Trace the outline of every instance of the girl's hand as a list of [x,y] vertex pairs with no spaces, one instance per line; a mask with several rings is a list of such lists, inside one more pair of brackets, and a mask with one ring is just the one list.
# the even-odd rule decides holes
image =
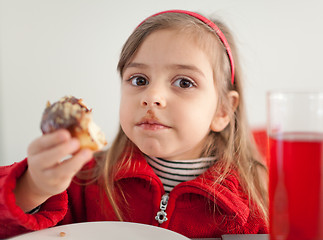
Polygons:
[[[21,207],[26,213],[41,204],[52,196],[60,193],[67,189],[76,173],[82,168],[82,166],[92,158],[92,151],[88,149],[79,150],[80,144],[78,140],[71,137],[70,133],[66,130],[62,129],[49,134],[46,134],[33,141],[28,148],[28,168],[24,175],[17,181],[15,192],[17,205]],[[65,157],[70,156],[69,159]]]

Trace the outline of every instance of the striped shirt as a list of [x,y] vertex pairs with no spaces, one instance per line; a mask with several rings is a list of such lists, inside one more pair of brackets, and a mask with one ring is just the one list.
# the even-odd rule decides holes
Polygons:
[[152,168],[155,173],[160,179],[164,186],[165,192],[168,193],[177,185],[182,182],[188,181],[193,179],[205,172],[215,161],[215,157],[202,158],[191,160],[177,160],[171,161],[155,157],[151,157],[146,155],[145,157],[148,163]]

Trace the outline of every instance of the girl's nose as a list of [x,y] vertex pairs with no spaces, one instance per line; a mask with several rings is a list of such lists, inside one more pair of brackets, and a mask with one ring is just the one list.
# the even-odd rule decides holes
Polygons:
[[166,107],[166,100],[164,96],[163,97],[161,91],[155,90],[154,91],[146,92],[142,99],[141,104],[144,107],[155,107],[162,108]]

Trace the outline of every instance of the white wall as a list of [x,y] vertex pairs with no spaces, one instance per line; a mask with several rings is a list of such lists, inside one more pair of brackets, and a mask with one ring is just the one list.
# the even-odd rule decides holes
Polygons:
[[67,94],[82,97],[89,106],[93,108],[95,121],[100,125],[111,143],[117,130],[118,119],[119,79],[116,70],[116,66],[120,50],[124,41],[138,23],[146,17],[158,11],[178,8],[197,11],[207,15],[213,14],[227,22],[234,32],[238,41],[246,77],[246,95],[249,119],[253,126],[264,125],[266,120],[265,103],[265,94],[268,90],[280,88],[307,89],[323,90],[323,83],[321,75],[323,48],[323,10],[322,1],[310,1],[274,0],[269,1],[251,0],[205,0],[201,1],[189,0],[165,0],[161,1],[143,0],[134,1],[84,0],[0,0],[0,153],[0,166],[24,159],[30,141],[41,134],[39,126],[41,115],[47,100],[54,101]]

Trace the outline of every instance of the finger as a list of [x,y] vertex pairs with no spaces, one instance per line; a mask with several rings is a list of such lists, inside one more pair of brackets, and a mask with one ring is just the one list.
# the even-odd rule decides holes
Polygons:
[[35,140],[29,145],[28,150],[28,155],[33,155],[38,153],[46,149],[50,148],[66,141],[70,139],[71,137],[70,132],[65,129],[60,129],[52,133],[45,134]]
[[29,160],[28,164],[32,166],[33,165],[37,167],[39,169],[43,170],[54,167],[58,164],[59,164],[61,160],[67,156],[72,154],[79,150],[80,146],[79,142],[76,138],[72,138],[67,141],[57,145],[51,148],[37,154],[29,158]]
[[63,178],[67,178],[71,179],[84,165],[85,164],[93,158],[93,153],[91,150],[87,149],[82,149],[71,158],[64,161],[60,164],[56,166],[55,170],[57,175],[63,179]]

